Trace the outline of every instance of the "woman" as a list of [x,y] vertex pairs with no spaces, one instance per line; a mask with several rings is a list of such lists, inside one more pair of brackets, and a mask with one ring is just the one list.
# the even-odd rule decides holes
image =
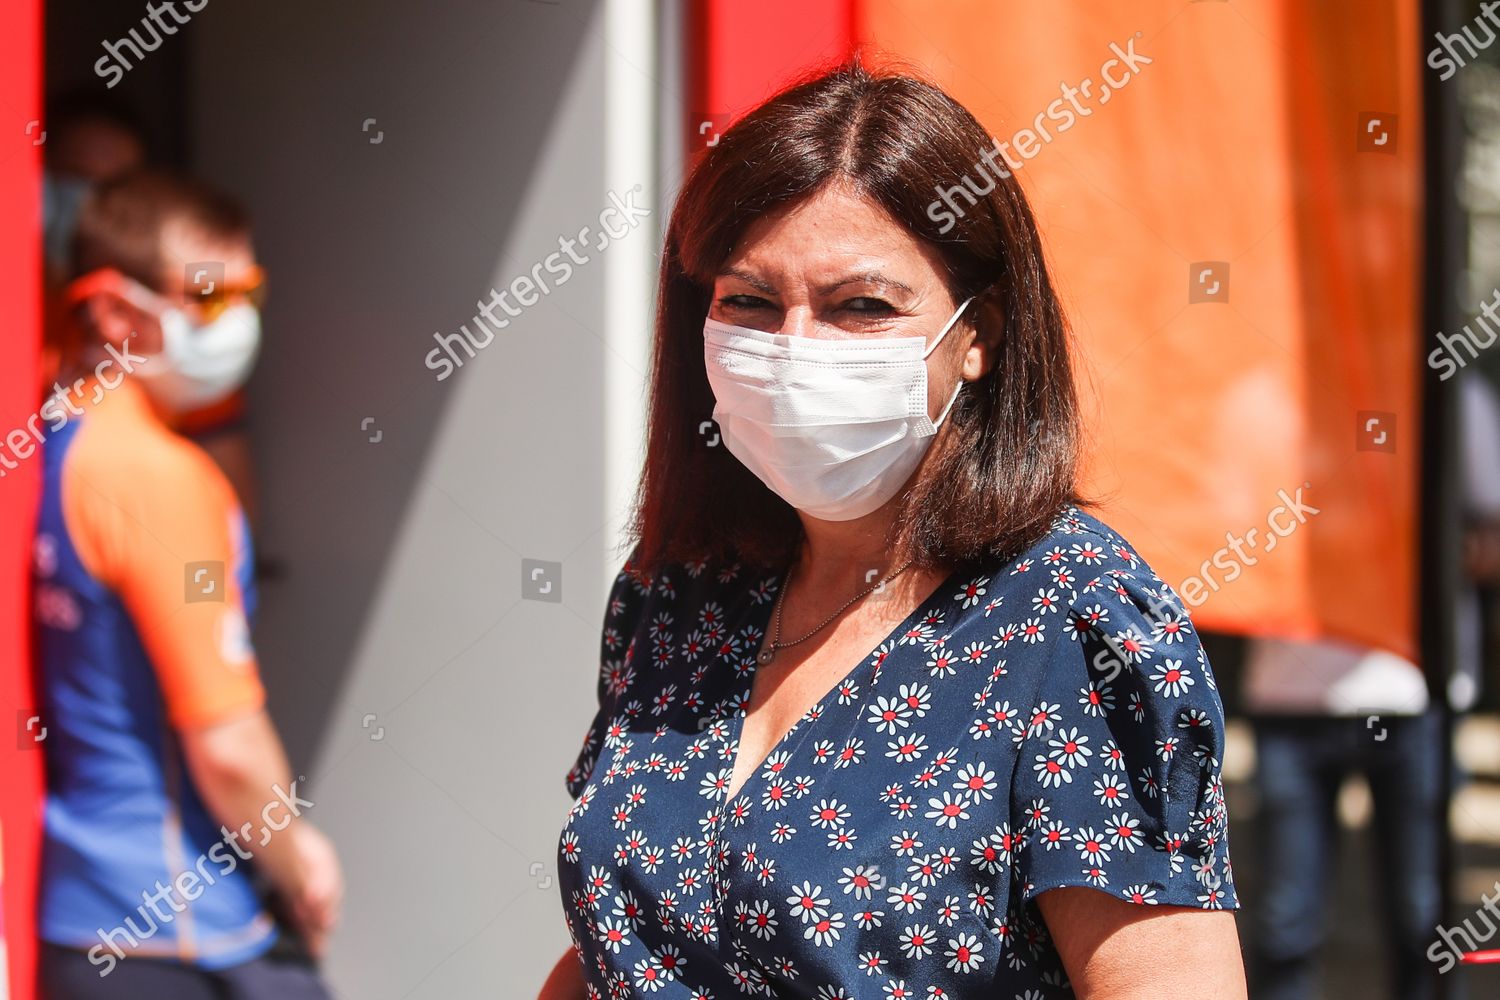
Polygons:
[[689,176],[672,216],[662,267],[648,447],[631,554],[608,599],[596,716],[566,782],[575,799],[558,846],[561,893],[574,946],[555,968],[543,996],[934,998],[1243,996],[1221,779],[1222,713],[1209,666],[1178,598],[1113,531],[1074,505],[1078,430],[1065,327],[1030,211],[1013,177],[990,183],[944,236],[928,214],[935,195],[974,171],[993,141],[967,111],[930,84],[847,67],[778,95],[729,130]]

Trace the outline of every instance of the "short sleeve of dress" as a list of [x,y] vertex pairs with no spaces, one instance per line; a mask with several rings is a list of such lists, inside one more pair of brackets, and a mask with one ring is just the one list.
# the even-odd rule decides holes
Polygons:
[[635,630],[649,587],[634,570],[638,549],[632,552],[613,582],[606,604],[601,635],[600,657],[596,688],[596,709],[574,761],[564,777],[569,796],[576,800],[591,778],[595,764],[613,721],[619,697],[627,683]]
[[1129,549],[1113,540],[1081,542],[1080,583],[1059,630],[1048,639],[1055,644],[1028,716],[1018,720],[1019,755],[1011,787],[1011,815],[1026,826],[1013,868],[1025,900],[1062,886],[1089,886],[1142,905],[1171,905],[1212,909],[1238,909],[1228,862],[1227,813],[1222,789],[1223,713],[1207,658],[1177,595]]

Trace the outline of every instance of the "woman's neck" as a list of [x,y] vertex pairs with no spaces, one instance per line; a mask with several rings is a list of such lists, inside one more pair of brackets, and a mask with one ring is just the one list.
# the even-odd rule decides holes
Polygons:
[[855,593],[864,587],[873,585],[898,569],[905,560],[892,551],[889,542],[893,511],[883,508],[857,519],[838,522],[821,520],[800,514],[805,535],[795,561],[795,574],[803,585],[817,593]]

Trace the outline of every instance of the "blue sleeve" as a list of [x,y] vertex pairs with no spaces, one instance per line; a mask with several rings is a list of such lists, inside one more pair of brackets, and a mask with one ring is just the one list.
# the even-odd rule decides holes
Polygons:
[[1068,610],[1069,627],[1057,635],[1033,704],[1016,723],[1021,746],[1011,790],[1012,815],[1025,829],[1013,870],[1028,901],[1046,890],[1066,886],[1089,886],[1139,904],[1237,909],[1227,851],[1227,816],[1222,786],[1223,712],[1207,658],[1177,595],[1121,544],[1092,567]]
[[590,780],[600,752],[614,727],[619,700],[629,685],[636,649],[636,626],[641,619],[640,610],[650,590],[650,581],[641,579],[634,571],[636,552],[632,552],[614,581],[607,600],[600,640],[600,655],[596,689],[597,709],[588,727],[574,761],[564,777],[569,795],[576,800]]

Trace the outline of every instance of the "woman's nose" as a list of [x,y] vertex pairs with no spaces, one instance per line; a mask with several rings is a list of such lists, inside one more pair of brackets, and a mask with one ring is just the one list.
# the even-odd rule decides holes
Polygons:
[[818,324],[810,307],[799,306],[790,308],[783,314],[781,326],[775,332],[785,335],[814,338],[819,336]]

